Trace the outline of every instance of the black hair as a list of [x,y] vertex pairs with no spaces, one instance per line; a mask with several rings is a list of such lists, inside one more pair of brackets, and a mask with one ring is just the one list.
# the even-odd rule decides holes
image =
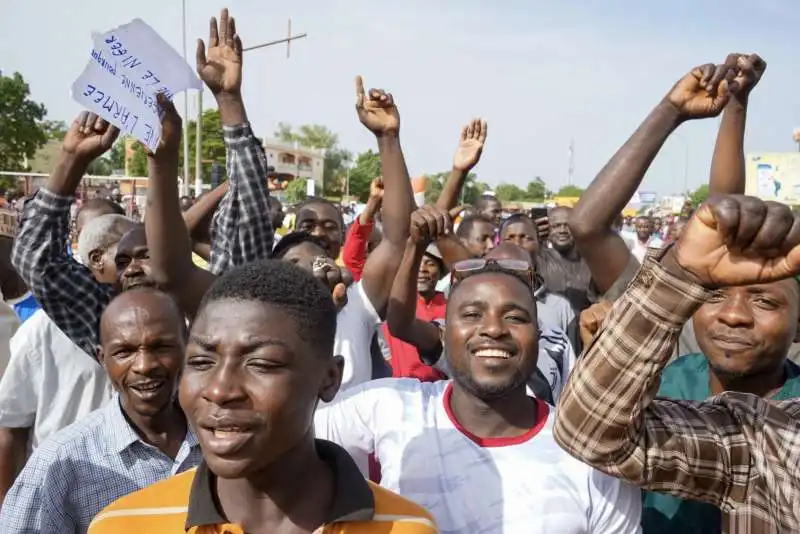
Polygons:
[[478,214],[465,216],[460,223],[456,232],[457,237],[462,238],[467,238],[471,232],[473,227],[477,223],[486,223],[495,226],[493,221],[484,215]]
[[269,305],[279,309],[297,322],[296,331],[301,339],[307,342],[325,357],[332,357],[337,321],[337,312],[329,290],[308,272],[291,263],[267,259],[251,263],[231,269],[218,278],[204,296],[199,307],[199,314],[209,303],[223,300],[248,301]]
[[519,272],[503,267],[495,263],[488,263],[485,267],[481,269],[473,271],[469,271],[458,275],[458,280],[453,286],[450,293],[449,300],[453,299],[452,297],[465,280],[471,277],[489,273],[496,273],[510,276],[518,280],[530,289],[529,293],[535,302],[534,288],[529,279]]
[[285,234],[273,249],[271,259],[281,259],[293,248],[299,245],[307,242],[318,246],[327,252],[328,249],[326,241],[305,231],[296,231]]
[[474,205],[477,210],[483,210],[489,202],[500,202],[495,196],[491,195],[480,195],[476,200]]
[[303,209],[313,204],[324,204],[329,206],[333,208],[336,212],[338,216],[339,224],[340,228],[344,233],[345,229],[345,225],[342,213],[339,207],[334,203],[323,197],[315,196],[310,196],[297,207],[298,213]]
[[100,197],[95,197],[84,202],[78,211],[76,216],[78,216],[84,211],[107,211],[111,214],[126,215],[125,210],[117,203],[108,198]]
[[525,214],[521,213],[514,213],[501,222],[499,230],[500,234],[504,231],[506,227],[516,223],[522,222],[526,222],[531,224],[535,229],[535,224],[532,219]]

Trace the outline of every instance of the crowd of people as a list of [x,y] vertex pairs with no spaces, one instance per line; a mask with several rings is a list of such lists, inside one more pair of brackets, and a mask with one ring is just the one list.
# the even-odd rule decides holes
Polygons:
[[[91,112],[80,113],[64,138],[60,158],[44,186],[25,202],[20,216],[0,207],[0,373],[0,530],[4,533],[412,533],[800,533],[800,470],[792,459],[800,444],[800,368],[793,361],[800,330],[800,220],[787,206],[744,196],[744,138],[748,101],[767,65],[758,55],[731,54],[723,63],[698,66],[677,81],[593,181],[574,208],[509,213],[488,194],[469,207],[456,205],[468,173],[479,163],[488,135],[487,123],[475,118],[461,130],[450,176],[435,204],[416,206],[400,141],[401,115],[392,94],[356,83],[356,117],[374,135],[382,164],[364,208],[347,226],[341,206],[314,196],[295,209],[291,231],[276,235],[286,219],[282,205],[268,192],[266,156],[249,123],[242,95],[242,44],[232,16],[224,9],[197,50],[197,72],[219,105],[227,156],[227,182],[193,202],[178,195],[181,119],[168,98],[157,95],[163,115],[160,146],[148,155],[149,177],[143,223],[127,216],[115,202],[100,198],[84,202],[75,216],[76,245],[71,245],[71,207],[87,167],[113,145],[119,130]],[[708,184],[713,197],[695,209],[688,205],[668,223],[645,216],[626,221],[620,216],[666,139],[683,123],[722,115]]]

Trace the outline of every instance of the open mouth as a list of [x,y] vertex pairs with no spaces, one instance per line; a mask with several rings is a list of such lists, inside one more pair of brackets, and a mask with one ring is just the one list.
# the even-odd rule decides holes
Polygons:
[[201,431],[204,435],[204,442],[208,451],[218,456],[228,456],[234,454],[247,444],[254,434],[253,430],[245,427],[224,425],[226,426],[208,427],[201,428]]
[[514,354],[510,351],[502,349],[494,348],[484,348],[473,351],[473,355],[478,358],[492,360],[507,360],[513,357]]
[[129,388],[136,396],[143,400],[149,400],[154,398],[160,394],[167,382],[163,380],[149,380],[130,385]]

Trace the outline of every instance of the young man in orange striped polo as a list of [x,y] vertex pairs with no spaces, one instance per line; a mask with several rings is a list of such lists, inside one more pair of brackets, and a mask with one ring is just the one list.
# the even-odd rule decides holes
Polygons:
[[191,331],[180,395],[181,404],[201,446],[204,462],[196,469],[121,498],[95,517],[88,533],[147,532],[205,534],[225,532],[230,534],[288,532],[432,534],[437,532],[433,519],[422,507],[365,480],[349,454],[338,445],[314,438],[313,417],[318,401],[331,402],[340,386],[342,357],[333,357],[337,313],[329,291],[309,273],[286,261],[268,260],[231,270],[216,281],[203,300]]

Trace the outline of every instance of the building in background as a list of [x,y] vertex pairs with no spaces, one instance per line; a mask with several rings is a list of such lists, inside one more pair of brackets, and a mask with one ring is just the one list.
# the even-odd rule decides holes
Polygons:
[[784,153],[751,153],[746,155],[746,194],[766,200],[776,201],[793,206],[800,205],[800,152],[786,152]]
[[313,179],[316,191],[323,191],[323,182],[325,151],[302,147],[296,144],[287,144],[273,138],[264,140],[264,149],[266,153],[269,165],[275,169],[270,174],[271,189],[284,189],[286,184],[296,178]]

